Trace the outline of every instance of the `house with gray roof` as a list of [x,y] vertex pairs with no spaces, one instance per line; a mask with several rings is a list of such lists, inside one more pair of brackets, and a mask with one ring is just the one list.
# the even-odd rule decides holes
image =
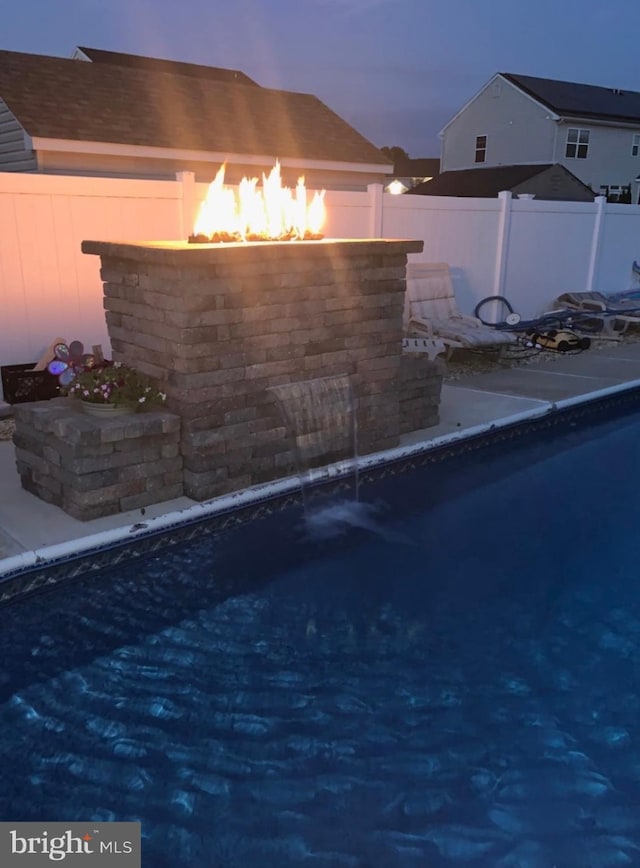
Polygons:
[[606,195],[610,201],[630,201],[640,204],[640,92],[506,73],[498,73],[463,106],[441,131],[441,172],[481,167],[506,166],[521,164],[561,164],[597,194]]
[[376,147],[314,95],[262,87],[242,72],[82,47],[69,59],[0,50],[0,172],[10,171],[143,178],[173,178],[178,171],[193,171],[198,181],[210,181],[224,161],[227,165],[226,179],[230,184],[271,169],[278,158],[285,183],[294,185],[301,174],[310,188],[359,190],[371,183],[382,183],[394,168]]

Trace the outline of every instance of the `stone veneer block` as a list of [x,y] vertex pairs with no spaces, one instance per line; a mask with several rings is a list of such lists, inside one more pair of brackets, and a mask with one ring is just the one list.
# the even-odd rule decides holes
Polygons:
[[140,413],[113,418],[97,418],[86,415],[75,400],[60,398],[55,400],[15,405],[14,409],[16,425],[14,439],[17,466],[23,488],[40,498],[59,507],[81,521],[139,508],[183,495],[183,463],[179,448],[180,420],[178,416],[165,410]]
[[404,353],[401,358],[400,375],[400,433],[405,434],[434,426],[439,423],[439,409],[443,375],[443,366],[439,360],[430,361],[424,353]]
[[422,250],[422,241],[367,240],[191,245],[181,242],[126,244],[84,241],[83,252],[100,255],[107,323],[114,357],[158,379],[168,396],[167,407],[181,417],[181,450],[184,461],[185,494],[200,501],[254,483],[283,476],[295,469],[285,429],[270,389],[274,386],[326,376],[351,375],[358,400],[359,447],[362,454],[397,446],[404,424],[401,418],[401,343],[407,254]]

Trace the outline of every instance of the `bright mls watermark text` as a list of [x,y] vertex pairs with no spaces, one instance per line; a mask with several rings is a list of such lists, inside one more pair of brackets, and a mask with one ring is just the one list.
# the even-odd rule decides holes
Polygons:
[[98,868],[141,868],[141,834],[140,823],[130,822],[97,823],[29,822],[19,823],[3,822],[0,826],[0,867],[5,868],[38,868],[55,864],[79,868],[89,868],[94,865]]

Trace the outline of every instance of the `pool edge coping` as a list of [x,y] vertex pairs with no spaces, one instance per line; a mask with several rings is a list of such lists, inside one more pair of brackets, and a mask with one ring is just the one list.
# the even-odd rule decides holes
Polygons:
[[[113,548],[124,543],[158,536],[165,532],[226,513],[301,491],[297,475],[254,486],[144,520],[19,553],[0,560],[0,584],[28,573],[35,568],[42,569],[88,552]],[[640,378],[588,393],[556,401],[539,400],[540,405],[503,417],[407,445],[359,457],[357,469],[361,472],[433,451],[442,447],[536,419],[615,395],[640,389]],[[319,484],[342,478],[352,467],[351,462],[343,462],[328,465],[314,472],[313,482]]]

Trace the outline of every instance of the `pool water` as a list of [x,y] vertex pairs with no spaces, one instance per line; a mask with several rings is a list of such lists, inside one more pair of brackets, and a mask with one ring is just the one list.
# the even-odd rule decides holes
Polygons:
[[0,820],[141,820],[145,868],[289,868],[414,868],[462,865],[525,868],[579,868],[640,864],[640,418],[632,416],[526,444],[496,447],[445,467],[429,466],[362,490],[377,510],[366,527],[348,528],[336,537],[310,539],[297,512],[285,512],[228,533],[0,609]]

